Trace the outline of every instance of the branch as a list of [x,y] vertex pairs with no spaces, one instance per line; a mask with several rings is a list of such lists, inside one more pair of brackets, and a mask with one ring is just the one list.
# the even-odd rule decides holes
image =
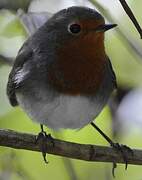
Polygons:
[[[127,45],[129,49],[130,47],[130,51],[132,50],[135,54],[139,56],[140,60],[142,58],[142,54],[141,47],[136,40],[135,41],[132,37],[128,36],[128,32],[127,34],[122,31],[118,26],[115,30],[118,34],[121,39],[119,40],[123,40],[126,45],[126,47]],[[115,24],[116,22],[115,18],[111,16],[108,10],[103,7],[103,5],[102,5],[96,1],[92,0],[89,0],[89,2],[91,2],[105,17],[111,22]]]
[[[88,161],[109,162],[124,163],[123,159],[120,153],[112,148],[111,147],[99,146],[94,145],[80,144],[69,142],[63,141],[56,139],[54,139],[54,147],[51,142],[47,140],[46,145],[47,153],[66,157],[70,158],[83,160]],[[36,139],[36,136],[34,135],[23,133],[16,132],[12,130],[2,130],[1,128],[0,133],[0,146],[11,147],[11,148],[28,150],[35,151],[40,151],[40,143],[42,142],[35,143]],[[133,149],[134,155],[132,156],[131,154],[127,153],[128,162],[129,164],[142,165],[142,150],[139,150]]]
[[0,9],[5,9],[14,10],[18,10],[19,8],[24,10],[27,11],[30,3],[31,3],[32,0],[0,0]]
[[12,58],[7,57],[1,54],[0,55],[0,63],[5,64],[7,64],[11,66],[13,65],[14,59]]
[[140,35],[140,36],[142,40],[142,30],[139,24],[132,11],[128,5],[125,0],[119,0],[122,6],[126,13],[129,17],[133,23]]

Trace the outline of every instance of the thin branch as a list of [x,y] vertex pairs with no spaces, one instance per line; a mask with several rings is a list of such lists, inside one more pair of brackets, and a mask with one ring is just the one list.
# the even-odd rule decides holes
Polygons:
[[[123,159],[120,152],[117,151],[110,147],[91,145],[83,144],[79,144],[65,141],[57,140],[59,139],[54,139],[54,144],[47,140],[46,145],[46,147],[47,153],[66,157],[70,158],[83,160],[88,161],[109,162],[124,163]],[[40,151],[40,143],[42,142],[35,143],[36,139],[36,136],[34,135],[23,133],[16,132],[11,130],[2,130],[1,128],[0,133],[0,146],[11,147],[11,148],[28,150],[35,151]],[[127,154],[128,162],[129,164],[142,165],[142,150],[139,150],[133,149],[133,157],[131,153],[126,152]]]
[[[138,45],[138,42],[131,37],[128,36],[128,32],[127,34],[122,31],[118,26],[115,30],[118,34],[121,39],[122,40],[123,40],[126,45],[127,47],[128,45],[128,49],[129,47],[131,52],[131,49],[134,53],[140,57],[141,60],[142,56],[142,53],[140,45]],[[111,16],[108,10],[102,5],[96,1],[92,0],[87,0],[90,2],[105,16],[108,20],[109,21],[115,24],[116,22],[115,18]]]
[[128,5],[125,0],[119,0],[122,6],[129,17],[133,23],[140,35],[140,36],[142,40],[142,30],[139,24],[132,11]]
[[24,10],[27,11],[30,3],[31,3],[32,0],[0,0],[0,9],[4,9],[15,10],[15,11],[19,9],[19,8]]
[[5,55],[0,54],[0,63],[5,64],[7,64],[11,66],[13,65],[14,59],[9,57],[3,56]]
[[67,173],[70,180],[78,180],[77,175],[75,171],[73,163],[72,163],[71,159],[67,158],[62,158],[62,160],[64,164],[64,168],[65,168]]

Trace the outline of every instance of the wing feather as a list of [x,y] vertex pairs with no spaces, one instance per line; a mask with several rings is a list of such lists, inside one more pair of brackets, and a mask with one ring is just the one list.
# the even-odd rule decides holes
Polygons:
[[25,77],[27,77],[28,72],[23,72],[23,69],[22,69],[25,63],[30,59],[31,59],[32,55],[32,50],[28,48],[27,47],[26,43],[20,50],[17,57],[15,61],[12,69],[9,75],[9,77],[7,85],[7,94],[10,102],[12,106],[14,106],[18,105],[18,103],[16,97],[15,90],[19,88],[19,87],[23,85],[22,84],[25,79]]

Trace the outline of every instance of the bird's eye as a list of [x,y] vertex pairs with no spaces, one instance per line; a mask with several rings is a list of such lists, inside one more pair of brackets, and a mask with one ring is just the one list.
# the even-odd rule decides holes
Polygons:
[[81,28],[80,24],[74,23],[72,25],[71,23],[68,27],[68,31],[72,34],[76,35],[80,33],[81,32]]

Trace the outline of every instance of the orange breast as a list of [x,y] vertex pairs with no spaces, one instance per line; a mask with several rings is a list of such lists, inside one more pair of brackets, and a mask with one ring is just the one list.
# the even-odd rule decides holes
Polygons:
[[89,94],[95,94],[97,90],[102,82],[104,75],[104,68],[106,57],[104,49],[104,45],[103,42],[104,38],[96,37],[93,39],[91,34],[88,35],[84,37],[76,38],[76,40],[72,40],[67,44],[63,47],[58,50],[58,58],[56,62],[57,63],[54,63],[50,69],[49,76],[49,81],[56,90],[60,92],[72,95],[84,94],[88,95]]

